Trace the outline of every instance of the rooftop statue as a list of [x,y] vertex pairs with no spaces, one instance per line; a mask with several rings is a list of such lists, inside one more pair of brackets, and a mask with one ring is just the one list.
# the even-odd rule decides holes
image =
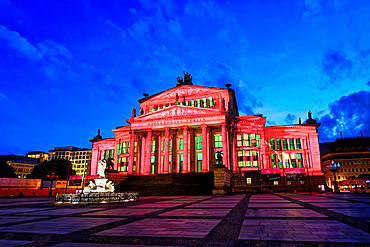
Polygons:
[[191,73],[190,75],[187,71],[186,74],[183,70],[184,76],[184,84],[187,85],[192,85],[192,78]]
[[309,110],[308,115],[309,120],[313,119],[312,118],[312,112],[310,111]]
[[178,77],[177,80],[178,83],[177,86],[184,85],[193,85],[192,82],[192,78],[191,73],[190,75],[187,71],[186,74],[183,70],[184,78],[182,78]]

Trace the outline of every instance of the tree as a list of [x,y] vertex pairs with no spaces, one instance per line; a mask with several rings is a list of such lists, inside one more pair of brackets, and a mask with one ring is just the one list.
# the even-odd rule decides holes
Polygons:
[[1,161],[0,162],[0,177],[16,178],[17,176],[15,175],[14,168],[6,163],[7,162]]
[[70,175],[74,175],[76,174],[74,170],[72,169],[72,165],[70,161],[62,159],[61,160],[53,159],[51,160],[42,162],[40,165],[36,165],[33,170],[31,174],[27,177],[32,178],[34,178],[46,180],[51,178],[48,178],[48,174],[50,176],[53,172],[55,177],[54,180],[58,179],[63,180],[67,180],[68,168],[70,169],[69,174]]
[[366,180],[370,180],[370,174],[361,174],[357,177],[360,179]]

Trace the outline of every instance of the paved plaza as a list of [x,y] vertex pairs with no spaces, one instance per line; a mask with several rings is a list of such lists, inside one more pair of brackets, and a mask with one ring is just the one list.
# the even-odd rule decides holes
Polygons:
[[0,246],[91,246],[95,247],[118,246],[370,246],[369,224],[370,220],[370,195],[364,194],[253,194],[218,197],[208,196],[162,196],[142,197],[136,202],[109,204],[53,206],[51,198],[34,198],[0,199]]

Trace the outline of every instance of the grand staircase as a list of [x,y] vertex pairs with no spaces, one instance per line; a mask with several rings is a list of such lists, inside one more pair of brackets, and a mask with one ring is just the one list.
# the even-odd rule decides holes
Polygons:
[[172,174],[150,175],[140,175],[136,176],[134,175],[129,177],[116,186],[115,192],[127,192],[132,191],[139,192],[140,196],[155,195],[212,195],[212,191],[214,183],[213,171],[208,173],[194,173]]

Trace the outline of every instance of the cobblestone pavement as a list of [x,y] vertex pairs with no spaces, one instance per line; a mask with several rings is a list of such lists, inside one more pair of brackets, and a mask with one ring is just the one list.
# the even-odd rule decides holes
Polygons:
[[0,246],[91,246],[95,247],[118,246],[305,246],[370,246],[369,226],[370,222],[370,195],[360,194],[250,194],[219,197],[205,196],[175,196],[141,197],[140,201],[116,204],[100,204],[80,206],[52,206],[52,198],[34,198],[0,199]]

